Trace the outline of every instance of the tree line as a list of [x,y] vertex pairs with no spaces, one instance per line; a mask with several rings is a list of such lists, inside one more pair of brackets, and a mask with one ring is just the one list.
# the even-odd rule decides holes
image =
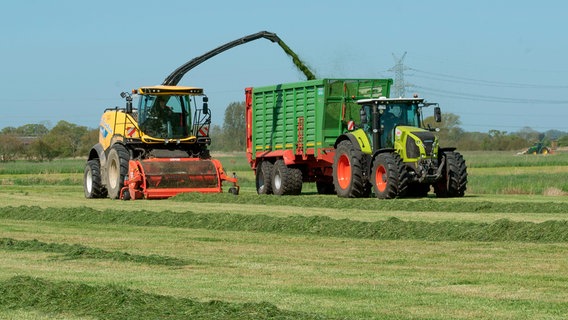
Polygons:
[[[10,161],[18,159],[25,159],[35,161],[49,161],[57,158],[86,157],[92,147],[98,140],[99,129],[88,128],[61,120],[52,129],[43,124],[28,124],[18,127],[5,127],[0,132],[0,161]],[[554,140],[559,147],[568,145],[568,133],[556,130],[549,130],[545,132],[539,132],[528,127],[512,133],[500,130],[491,130],[487,133],[475,132],[466,132],[461,127],[461,122],[457,114],[445,113],[441,123],[435,123],[432,117],[426,118],[424,122],[434,128],[440,128],[438,133],[442,146],[452,146],[465,151],[483,150],[488,151],[523,151],[537,142],[542,142],[549,147]],[[245,151],[246,145],[246,139],[245,106],[244,102],[233,102],[226,108],[222,126],[214,125],[210,130],[210,135],[212,139],[211,151]]]

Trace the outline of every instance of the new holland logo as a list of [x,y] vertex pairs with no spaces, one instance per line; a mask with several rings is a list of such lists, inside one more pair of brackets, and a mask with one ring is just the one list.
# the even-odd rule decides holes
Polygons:
[[136,132],[136,128],[134,127],[128,127],[127,129],[126,127],[126,132],[129,137],[132,137]]

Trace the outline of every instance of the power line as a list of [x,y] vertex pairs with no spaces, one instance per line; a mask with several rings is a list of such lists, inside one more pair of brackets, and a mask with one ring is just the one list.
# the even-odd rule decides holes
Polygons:
[[542,88],[555,89],[568,89],[568,85],[555,85],[533,84],[495,81],[478,79],[450,75],[448,74],[438,73],[426,71],[410,67],[406,67],[406,70],[411,70],[420,73],[432,76],[441,77],[443,78],[436,78],[433,80],[456,82],[457,79],[461,83],[466,83],[485,86],[512,87],[510,88],[537,88],[544,89]]
[[415,88],[424,90],[448,97],[477,101],[507,103],[530,104],[551,104],[555,105],[568,104],[568,100],[557,100],[535,99],[514,98],[508,97],[489,96],[476,94],[472,94],[461,92],[457,92],[445,90],[441,90],[432,88],[415,85],[412,86]]

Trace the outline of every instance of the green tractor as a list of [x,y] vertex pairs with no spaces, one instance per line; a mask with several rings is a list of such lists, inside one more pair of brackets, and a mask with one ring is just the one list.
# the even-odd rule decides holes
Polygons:
[[541,154],[549,154],[551,150],[547,147],[546,147],[542,141],[539,141],[532,146],[528,148],[528,150],[524,153],[529,154],[534,154],[532,155]]
[[355,125],[351,120],[347,127],[352,129],[338,138],[335,145],[336,150],[333,165],[333,183],[338,196],[343,197],[367,197],[373,192],[378,199],[389,199],[401,197],[426,197],[432,186],[437,197],[463,197],[465,192],[467,183],[467,169],[465,161],[461,154],[452,147],[443,148],[439,146],[439,141],[432,128],[423,126],[422,109],[434,105],[434,116],[436,123],[441,121],[440,108],[434,103],[427,103],[421,98],[381,98],[357,100],[360,107],[360,123]]

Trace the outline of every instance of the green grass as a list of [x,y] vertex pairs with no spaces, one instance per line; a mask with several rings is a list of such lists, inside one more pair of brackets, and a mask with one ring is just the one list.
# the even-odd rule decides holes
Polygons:
[[431,194],[428,198],[381,201],[376,199],[345,199],[317,194],[313,184],[306,184],[300,197],[256,196],[253,175],[243,154],[218,154],[228,173],[236,171],[241,181],[241,194],[184,194],[162,201],[122,201],[85,199],[82,190],[83,159],[28,164],[14,163],[1,164],[0,169],[0,318],[19,319],[255,319],[568,319],[568,226],[565,176],[568,172],[565,154],[542,156],[520,156],[504,153],[464,153],[469,169],[468,191],[465,198],[439,199]]
[[39,278],[18,276],[0,283],[0,304],[6,309],[32,308],[48,314],[62,312],[107,319],[252,319],[325,319],[323,317],[306,313],[283,311],[268,303],[247,303],[241,304],[218,301],[201,302],[190,299],[185,299],[151,294],[114,285],[98,286],[91,286],[70,282],[54,282]]
[[[404,221],[394,217],[383,221],[369,222],[344,219],[339,220],[318,216],[293,216],[282,218],[263,215],[211,214],[138,211],[134,214],[126,212],[107,210],[102,212],[86,208],[60,209],[42,209],[35,207],[5,207],[0,213],[0,217],[6,219],[47,221],[142,226],[152,226],[235,231],[279,233],[294,235],[338,237],[361,239],[390,240],[466,241],[508,241],[531,242],[568,242],[568,221],[559,221],[551,220],[540,223],[512,221],[507,219],[502,219],[489,223],[460,222],[454,221],[442,222]],[[32,242],[21,243],[8,239],[4,248],[16,248],[20,246],[62,252],[73,255],[85,255],[89,257],[122,258],[137,261],[169,261],[164,258],[154,259],[132,256],[122,253],[112,253],[76,245],[70,246]],[[0,247],[4,244],[0,240]],[[170,263],[177,262],[173,259]]]
[[35,174],[50,174],[73,173],[83,173],[84,169],[85,159],[58,159],[53,161],[39,162],[20,160],[9,162],[0,162],[0,175],[13,175],[18,174],[22,175]]
[[34,251],[56,253],[62,253],[64,259],[95,259],[142,263],[159,265],[176,266],[186,265],[192,263],[197,263],[174,258],[155,255],[144,256],[142,255],[133,255],[126,252],[108,251],[96,248],[89,247],[78,244],[69,244],[47,243],[36,240],[21,241],[9,238],[0,238],[0,250],[19,251]]
[[[161,223],[157,212],[153,218],[141,213],[108,212],[91,219],[96,212],[86,210],[73,221],[69,221],[70,211],[49,209],[37,210],[35,220],[28,220],[31,210],[24,210],[25,217],[15,218],[2,217],[0,229],[7,237],[26,243],[30,238],[46,243],[79,243],[109,251],[154,254],[181,259],[198,260],[199,264],[173,267],[128,261],[102,260],[98,258],[72,259],[54,259],[54,253],[26,249],[20,251],[4,250],[0,278],[0,297],[13,297],[0,304],[0,314],[20,308],[49,313],[96,317],[99,307],[109,304],[109,312],[119,318],[126,308],[132,318],[160,318],[171,313],[171,319],[182,319],[186,313],[178,314],[178,310],[212,304],[221,309],[210,312],[256,312],[269,308],[275,315],[258,318],[277,318],[284,313],[290,319],[318,318],[373,319],[490,319],[501,318],[562,319],[567,316],[568,265],[566,259],[568,243],[534,243],[518,241],[445,241],[364,239],[348,236],[323,236],[315,229],[305,227],[301,233],[291,234],[278,231],[259,231],[257,226],[248,230],[222,230],[204,221],[201,216],[186,219],[199,224],[199,228],[166,226],[164,220],[184,226],[183,213],[171,220],[166,213]],[[21,295],[39,300],[24,299],[21,303],[17,297]],[[153,310],[158,307],[165,313],[156,315]],[[147,303],[146,307],[138,308],[136,303]],[[345,228],[344,222],[336,230]],[[181,302],[187,306],[180,309]]]
[[469,168],[491,168],[500,167],[504,168],[511,167],[533,167],[562,166],[568,166],[568,153],[564,152],[559,152],[554,154],[540,155],[519,155],[511,151],[492,151],[488,152],[478,151],[460,151],[464,157]]

